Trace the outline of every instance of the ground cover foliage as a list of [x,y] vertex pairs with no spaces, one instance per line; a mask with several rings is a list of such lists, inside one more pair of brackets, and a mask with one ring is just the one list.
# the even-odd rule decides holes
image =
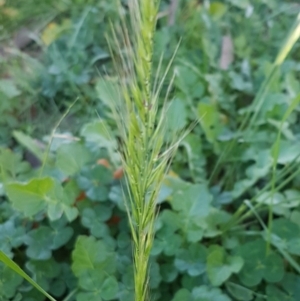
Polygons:
[[[154,65],[158,65],[163,52],[162,70],[166,67],[182,37],[173,66],[175,77],[171,95],[172,101],[166,121],[170,129],[185,130],[197,118],[200,122],[181,143],[158,197],[159,211],[155,225],[156,233],[150,261],[150,287],[152,300],[166,301],[297,300],[300,293],[300,257],[299,126],[299,43],[295,44],[288,57],[274,69],[273,64],[291,29],[300,9],[294,1],[196,1],[178,1],[178,9],[172,10],[175,2],[162,1],[155,38]],[[122,187],[124,180],[118,149],[120,136],[107,105],[116,81],[106,40],[110,28],[109,20],[118,21],[118,12],[113,2],[102,1],[65,1],[60,4],[49,1],[35,8],[39,17],[28,19],[29,8],[35,4],[32,0],[24,8],[14,1],[0,2],[2,20],[5,25],[0,38],[6,43],[1,52],[0,107],[1,116],[0,151],[0,250],[22,267],[28,274],[57,300],[114,300],[133,301],[132,246]],[[8,267],[0,263],[0,300],[40,301],[46,298]],[[24,48],[19,48],[9,40],[11,31],[25,25],[34,33]]]

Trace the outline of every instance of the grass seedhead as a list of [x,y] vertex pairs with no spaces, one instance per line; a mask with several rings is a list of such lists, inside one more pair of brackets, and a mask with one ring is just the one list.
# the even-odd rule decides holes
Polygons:
[[[118,101],[111,99],[111,109],[114,114],[123,142],[122,153],[122,159],[126,177],[127,188],[130,197],[127,203],[129,222],[133,238],[135,297],[135,301],[144,301],[149,299],[148,292],[148,263],[154,237],[154,223],[156,215],[156,200],[164,177],[169,167],[173,156],[181,140],[176,133],[172,133],[167,129],[165,121],[167,116],[168,110],[167,98],[171,88],[172,79],[164,101],[160,104],[162,87],[171,66],[172,60],[168,65],[167,69],[162,78],[158,78],[159,71],[153,78],[153,59],[154,36],[159,6],[159,1],[140,0],[129,0],[128,4],[130,20],[129,22],[122,18],[120,27],[112,27],[113,40],[109,40],[111,52],[114,58],[114,64],[118,74],[119,82],[117,88],[120,96]],[[158,68],[161,69],[161,60]]]

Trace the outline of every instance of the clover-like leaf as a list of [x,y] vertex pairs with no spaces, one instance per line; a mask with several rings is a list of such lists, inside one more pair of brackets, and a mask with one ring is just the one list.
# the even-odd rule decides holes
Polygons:
[[280,256],[273,252],[267,255],[266,249],[266,245],[264,241],[260,239],[246,243],[239,248],[237,255],[241,256],[244,261],[244,265],[240,273],[239,272],[239,277],[242,283],[248,286],[254,286],[260,283],[264,279],[269,282],[278,282],[283,278],[284,274],[284,270],[283,261]]
[[10,183],[5,186],[6,192],[9,198],[12,202],[14,207],[22,212],[27,216],[30,217],[34,215],[40,211],[45,209],[47,205],[44,200],[48,195],[54,188],[54,182],[52,178],[46,177],[47,178],[33,179],[27,183]]
[[209,238],[217,236],[221,234],[221,225],[226,223],[230,218],[230,216],[227,212],[219,210],[215,208],[211,208],[209,215],[205,218],[205,225],[203,225],[204,232],[203,235],[205,237],[209,237]]
[[111,277],[106,278],[102,285],[101,286],[101,297],[105,300],[111,300],[115,298],[118,292],[118,283],[115,277],[109,276]]
[[24,240],[25,243],[28,247],[26,253],[28,257],[37,260],[45,260],[50,259],[52,254],[52,250],[56,250],[68,242],[73,234],[73,229],[69,227],[62,228],[58,229],[51,229],[50,227],[42,226],[29,232]]
[[75,200],[70,200],[65,193],[63,188],[57,181],[50,177],[46,177],[42,178],[35,178],[26,183],[18,182],[10,183],[5,186],[6,191],[9,198],[12,202],[14,207],[26,216],[31,217],[41,211],[46,210],[50,220],[54,220],[59,219],[64,212],[70,221],[75,218],[78,213],[77,209],[72,207],[73,201]]
[[207,188],[204,184],[191,185],[182,181],[178,183],[176,182],[172,183],[174,191],[172,198],[171,203],[172,208],[176,211],[178,211],[178,218],[180,221],[180,228],[186,234],[186,239],[190,242],[196,242],[200,241],[203,236],[205,228],[207,227],[204,217],[208,216],[210,209],[210,204],[212,200],[212,197]]
[[231,299],[218,288],[212,288],[202,285],[204,286],[196,287],[192,290],[193,301],[231,301]]
[[295,238],[293,239],[292,239],[288,241],[286,246],[289,253],[291,253],[291,254],[300,256],[300,238]]
[[298,301],[296,297],[295,299],[295,296],[291,296],[289,292],[285,292],[281,290],[277,286],[273,285],[269,285],[266,287],[267,301]]
[[[105,260],[105,262],[102,262],[101,267],[99,266],[95,269],[87,269],[83,271],[78,280],[79,287],[83,290],[92,292],[95,291],[95,288],[100,286],[104,284],[107,277],[107,276],[111,275],[111,271],[115,269],[115,260],[112,255]],[[96,289],[100,296],[101,296],[102,292],[99,292],[99,289]]]
[[[279,218],[275,220],[274,221],[272,226],[273,238],[273,242],[275,246],[280,246],[280,248],[282,248],[286,250],[290,253],[296,255],[300,255],[300,237],[299,239],[300,232],[300,228],[298,224],[297,225],[295,219],[293,222],[285,218]],[[267,237],[264,239],[268,239]]]
[[18,175],[25,172],[29,170],[30,166],[28,162],[22,162],[21,158],[22,158],[21,154],[15,153],[14,153],[9,149],[4,148],[0,147],[0,159],[1,173],[1,177],[3,181],[14,179],[15,180]]
[[247,177],[238,181],[234,184],[234,188],[232,192],[232,195],[235,199],[239,197],[246,191],[251,187],[261,178],[267,175],[272,165],[272,160],[271,155],[269,149],[259,149],[251,147],[243,154],[242,161],[251,161],[255,160],[255,162],[246,168],[246,175]]
[[101,297],[101,292],[100,290],[96,290],[93,292],[80,292],[76,297],[76,301],[87,301],[85,300],[93,301],[97,301],[110,300],[112,299],[105,299]]
[[226,287],[229,293],[236,299],[242,301],[251,301],[253,298],[253,291],[247,288],[232,282],[227,282],[226,285]]
[[299,154],[300,144],[299,142],[292,141],[288,141],[284,140],[285,141],[281,141],[280,146],[279,154],[277,162],[279,164],[287,164],[291,162],[295,159],[296,159]]
[[241,269],[243,265],[243,259],[238,256],[227,256],[225,249],[219,246],[214,246],[210,248],[209,253],[207,259],[207,270],[208,276],[213,286],[220,286],[230,277],[232,273],[238,273]]
[[204,86],[202,82],[202,78],[198,77],[200,76],[190,68],[183,66],[178,66],[176,69],[176,74],[177,74],[174,85],[175,85],[177,89],[181,91],[184,95],[188,97],[199,98],[203,95],[204,91]]
[[193,298],[190,292],[186,289],[179,289],[181,290],[177,291],[173,299],[171,300],[174,301],[193,301]]
[[0,225],[0,250],[10,257],[14,256],[13,255],[11,251],[12,248],[16,248],[22,245],[23,241],[25,237],[25,230],[24,228],[20,226],[16,226],[14,220],[9,220],[4,223]]
[[211,201],[212,203],[212,197],[207,188],[205,184],[197,184],[193,185],[189,184],[186,184],[183,190],[180,189],[175,191],[172,198],[171,204],[174,210],[182,212],[185,216],[189,217],[193,217],[197,216],[198,218],[207,216],[209,212],[210,206]]
[[73,175],[80,171],[83,166],[88,162],[90,161],[91,157],[91,155],[87,148],[86,148],[81,144],[77,142],[74,143],[64,144],[63,144],[58,148],[57,155],[56,166],[68,176]]
[[168,114],[166,116],[166,125],[167,129],[173,130],[177,130],[177,131],[182,129],[186,126],[187,120],[187,112],[186,103],[182,100],[178,98],[171,102],[170,106],[168,110]]
[[162,277],[162,281],[169,283],[174,281],[176,278],[178,274],[178,271],[174,265],[170,263],[160,264],[160,272]]
[[46,260],[51,258],[52,252],[52,248],[53,240],[51,236],[51,230],[50,228],[45,226],[41,226],[40,228],[33,230],[29,232],[25,240],[25,243],[28,247],[26,253],[28,257],[33,259],[40,260]]
[[52,245],[52,249],[54,250],[58,249],[66,244],[71,238],[74,232],[72,228],[70,227],[63,227],[65,228],[52,229],[52,241],[53,241]]
[[153,260],[150,264],[149,271],[149,287],[152,289],[158,288],[162,280],[161,274],[160,273],[160,269],[158,263],[154,261]]
[[22,283],[23,279],[17,273],[7,266],[2,263],[0,263],[0,300],[8,300],[16,295],[16,293],[18,286]]
[[120,186],[113,186],[110,191],[109,194],[109,200],[110,200],[117,205],[120,210],[125,211],[126,211],[125,202],[125,196],[124,192]]
[[134,300],[134,291],[133,289],[129,289],[128,287],[121,284],[119,284],[119,294],[118,292],[119,300],[122,301],[130,301]]
[[157,254],[163,253],[168,256],[172,256],[176,254],[176,253],[180,247],[183,241],[181,236],[177,234],[175,234],[173,230],[166,226],[165,227],[158,231],[154,243],[151,253],[153,255],[159,255]]
[[190,276],[189,274],[185,273],[182,277],[182,287],[188,289],[188,290],[192,290],[193,288],[197,286],[201,283],[203,283],[203,279],[206,278],[206,274],[205,273],[198,276]]
[[[92,299],[97,296],[98,300],[110,300],[114,298],[118,290],[118,286],[116,280],[113,276],[116,267],[114,254],[112,252],[108,251],[105,245],[102,241],[96,241],[94,237],[80,236],[77,240],[72,256],[73,262],[72,269],[76,277],[79,278],[79,284],[81,288],[88,292],[82,292],[78,295],[77,300],[82,300],[83,296],[91,296]],[[107,275],[111,276],[108,279]]]
[[279,218],[275,220],[274,221],[272,227],[272,232],[284,240],[289,241],[289,240],[299,238],[300,234],[300,229],[298,225],[284,218]]
[[83,226],[90,229],[92,235],[98,238],[103,237],[109,235],[109,230],[108,225],[104,223],[111,217],[112,213],[112,208],[109,206],[99,205],[93,208],[85,208],[82,213],[81,219]]
[[72,254],[73,261],[72,268],[76,276],[79,277],[83,273],[94,270],[99,271],[99,274],[106,275],[109,273],[113,273],[115,269],[115,263],[112,259],[114,254],[110,252],[102,241],[96,241],[94,237],[80,236],[77,241],[74,250]]
[[57,297],[61,297],[68,289],[72,289],[77,286],[77,280],[73,273],[69,264],[69,263],[65,262],[60,264],[60,273],[51,282],[49,291],[51,291],[53,295]]
[[284,290],[297,298],[299,297],[300,293],[300,276],[292,273],[287,273],[283,279],[280,283],[280,285]]
[[26,267],[34,276],[34,278],[39,285],[41,285],[45,290],[49,290],[50,280],[57,278],[61,271],[61,267],[59,263],[58,263],[52,258],[51,258],[47,260],[31,260],[26,263]]
[[181,223],[180,216],[176,212],[169,210],[163,210],[160,215],[159,218],[159,219],[166,228],[167,226],[170,230],[175,231],[179,229],[180,229]]
[[175,265],[177,269],[181,272],[186,272],[191,276],[197,276],[203,274],[206,270],[206,266],[205,262],[206,262],[207,251],[205,247],[203,245],[199,244],[191,244],[188,249],[182,249],[179,251],[175,260]]
[[198,287],[193,288],[192,292],[186,289],[181,289],[177,291],[172,301],[231,301],[231,299],[219,289],[217,288],[210,288],[207,286],[203,285]]
[[95,292],[79,292],[76,297],[76,301],[88,301],[86,300],[93,301],[102,301],[102,299],[99,291],[95,290]]
[[97,143],[101,147],[105,147],[109,149],[116,148],[116,141],[112,140],[108,132],[108,127],[105,122],[101,120],[102,121],[95,121],[84,125],[81,131],[81,136],[83,136],[86,140],[90,142]]
[[85,168],[80,175],[77,180],[80,188],[86,191],[86,195],[93,201],[104,201],[108,199],[109,191],[107,185],[110,184],[113,179],[112,173],[109,169],[102,165],[97,165],[90,169]]

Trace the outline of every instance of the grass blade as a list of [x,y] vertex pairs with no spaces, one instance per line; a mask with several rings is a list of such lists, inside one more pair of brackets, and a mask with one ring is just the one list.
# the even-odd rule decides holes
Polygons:
[[14,271],[26,280],[31,284],[45,296],[50,300],[53,301],[57,301],[50,295],[40,286],[28,275],[12,260],[4,253],[1,250],[0,252],[0,261],[4,262],[3,263]]
[[[271,193],[271,197],[272,201],[270,207],[269,205],[268,224],[269,233],[268,244],[268,248],[270,248],[271,240],[271,233],[273,221],[273,200],[275,192],[275,188],[276,168],[279,156],[280,147],[281,135],[283,126],[285,122],[298,105],[300,101],[300,93],[298,96],[293,99],[290,105],[284,115],[281,121],[279,129],[276,140],[272,148],[273,161],[272,168],[272,173],[271,186],[272,184]],[[300,24],[298,28],[300,34]],[[281,57],[277,58],[281,60]]]
[[244,117],[242,122],[237,131],[237,135],[221,154],[209,178],[209,182],[213,181],[214,178],[220,169],[224,159],[228,156],[229,152],[236,146],[239,139],[243,133],[244,136],[249,134],[251,128],[254,126],[256,119],[271,85],[277,70],[281,65],[284,61],[295,44],[300,36],[300,15],[299,13],[294,23],[286,40],[283,44],[272,66],[268,76],[264,81],[256,95],[253,101]]

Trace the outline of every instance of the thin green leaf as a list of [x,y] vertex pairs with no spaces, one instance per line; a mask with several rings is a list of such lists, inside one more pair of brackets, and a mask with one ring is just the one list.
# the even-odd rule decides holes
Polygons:
[[0,252],[0,261],[4,262],[3,263],[14,271],[26,280],[31,284],[45,296],[50,300],[53,301],[57,301],[51,296],[41,287],[28,275],[12,260],[8,257],[7,258],[6,254],[1,251]]

